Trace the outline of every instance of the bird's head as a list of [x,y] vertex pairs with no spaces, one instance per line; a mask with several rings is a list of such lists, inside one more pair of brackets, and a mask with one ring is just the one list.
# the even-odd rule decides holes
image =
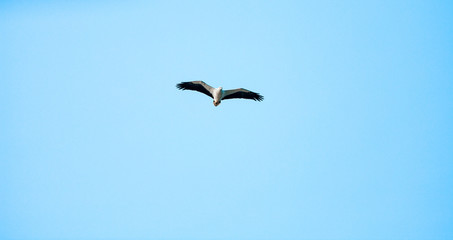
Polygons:
[[213,100],[214,107],[215,105],[216,107],[221,103],[220,99],[219,101]]

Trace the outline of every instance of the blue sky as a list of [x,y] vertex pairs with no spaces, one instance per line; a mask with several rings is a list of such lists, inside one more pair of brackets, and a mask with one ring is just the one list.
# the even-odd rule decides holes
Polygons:
[[[3,239],[453,239],[453,14],[453,4],[448,1],[83,1],[76,2],[43,1],[3,1],[0,5],[0,235]],[[261,93],[265,101],[227,100],[215,108],[210,98],[195,92],[176,90],[175,85],[180,81],[202,80],[215,87],[234,88],[242,87]]]

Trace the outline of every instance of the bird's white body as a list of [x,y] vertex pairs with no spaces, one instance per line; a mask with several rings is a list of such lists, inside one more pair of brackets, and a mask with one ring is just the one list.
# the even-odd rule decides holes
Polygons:
[[214,98],[213,102],[215,106],[218,106],[220,104],[222,97],[223,99],[224,92],[222,87],[217,87],[219,88],[215,88],[212,90],[213,100]]

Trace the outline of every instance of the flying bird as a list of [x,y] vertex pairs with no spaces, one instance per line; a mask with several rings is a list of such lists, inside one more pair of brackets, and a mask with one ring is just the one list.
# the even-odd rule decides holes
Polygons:
[[253,92],[243,88],[234,89],[230,90],[223,90],[223,87],[214,88],[202,81],[193,81],[191,82],[182,82],[176,85],[177,88],[181,90],[192,90],[197,91],[203,93],[212,98],[213,98],[213,102],[214,106],[218,106],[222,100],[227,99],[240,98],[245,99],[249,99],[257,101],[261,101],[264,99],[263,96],[258,93]]

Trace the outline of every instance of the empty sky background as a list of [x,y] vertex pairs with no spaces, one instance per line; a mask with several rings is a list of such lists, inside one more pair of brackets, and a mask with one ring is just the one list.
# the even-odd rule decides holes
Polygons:
[[[76,1],[2,1],[0,7],[0,239],[453,239],[453,3],[449,1]],[[180,81],[203,80],[215,87],[233,88],[242,87],[261,93],[266,99],[262,102],[243,100],[227,100],[215,108],[211,99],[200,93],[176,90],[175,85]]]

